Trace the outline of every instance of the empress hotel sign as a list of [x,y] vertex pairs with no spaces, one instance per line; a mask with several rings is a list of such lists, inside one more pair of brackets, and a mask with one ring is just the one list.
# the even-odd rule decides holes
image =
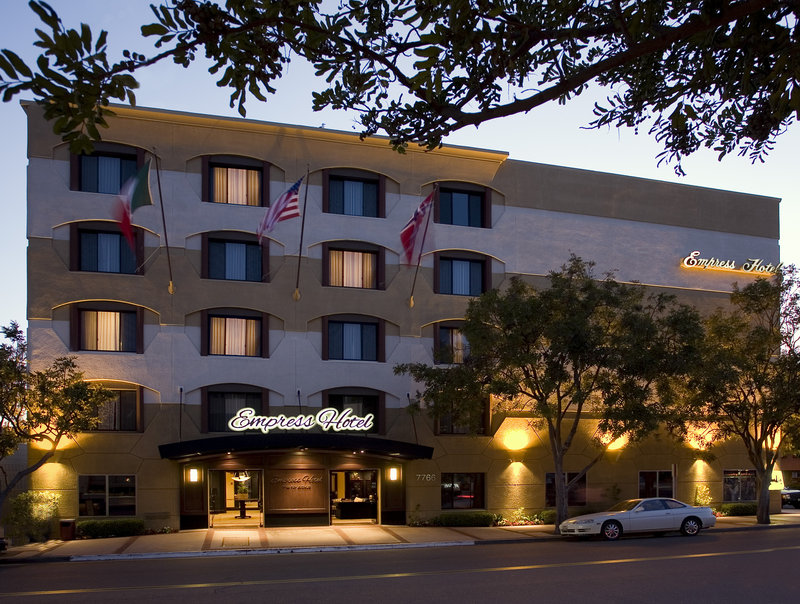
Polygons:
[[331,407],[321,409],[317,414],[302,414],[291,416],[284,415],[268,416],[257,415],[253,408],[242,408],[229,420],[228,424],[232,431],[240,431],[257,429],[266,434],[272,429],[285,430],[308,430],[318,426],[325,431],[332,430],[336,432],[345,430],[366,431],[372,429],[374,422],[374,415],[357,416],[349,409],[338,410]]
[[746,262],[738,264],[734,260],[714,257],[703,258],[700,251],[694,251],[682,260],[681,266],[685,268],[715,270],[719,271],[740,272],[758,274],[777,274],[783,267],[783,263],[774,264],[767,262],[760,258],[748,258]]

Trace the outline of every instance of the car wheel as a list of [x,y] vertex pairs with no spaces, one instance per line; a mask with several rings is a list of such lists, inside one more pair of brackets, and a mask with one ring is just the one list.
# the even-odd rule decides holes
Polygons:
[[700,520],[694,517],[689,517],[684,520],[682,524],[680,529],[682,534],[689,536],[696,536],[700,531],[702,527]]
[[604,523],[601,529],[601,534],[606,540],[611,541],[617,540],[621,537],[623,530],[621,525],[618,521],[611,520]]

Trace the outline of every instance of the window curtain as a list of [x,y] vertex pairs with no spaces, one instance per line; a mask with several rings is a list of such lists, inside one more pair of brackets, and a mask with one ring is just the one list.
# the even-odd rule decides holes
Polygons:
[[100,272],[105,272],[120,273],[120,235],[111,233],[97,233],[97,270]]
[[242,168],[213,167],[214,193],[214,202],[256,206],[260,205],[261,173],[257,170]]
[[329,250],[329,284],[332,286],[336,286],[340,287],[344,286],[344,251],[340,250]]
[[364,287],[364,279],[362,263],[362,258],[363,254],[360,252],[346,251],[342,253],[344,257],[343,270],[343,286],[350,287],[360,288]]
[[247,276],[246,265],[247,254],[246,251],[246,244],[242,243],[227,242],[225,246],[225,278],[232,280],[246,280]]
[[120,333],[120,317],[119,312],[82,310],[82,349],[87,350],[110,351],[117,351],[121,350]]
[[356,181],[344,181],[344,215],[363,216],[364,212],[363,193],[363,183]]
[[247,185],[248,181],[247,170],[234,168],[227,168],[227,204],[247,205]]
[[80,269],[83,271],[98,271],[98,240],[97,233],[87,232],[80,232]]
[[470,226],[469,215],[469,195],[465,193],[454,192],[451,194],[452,204],[452,224],[457,225]]
[[342,331],[343,353],[343,358],[347,360],[362,360],[362,345],[361,332],[362,325],[355,323],[344,323]]
[[456,328],[449,329],[450,335],[450,340],[449,344],[452,352],[452,363],[463,363],[469,352],[469,345],[461,330]]
[[259,347],[260,343],[260,320],[230,317],[211,317],[210,322],[209,353],[213,355],[256,356],[260,353]]
[[116,157],[109,157],[99,156],[97,164],[97,191],[101,193],[119,194],[120,190],[121,181],[120,164],[120,159]]
[[470,262],[463,260],[452,260],[452,293],[460,295],[470,295]]
[[376,254],[369,252],[365,252],[338,250],[329,250],[329,282],[330,286],[365,288],[376,288]]
[[219,203],[228,203],[228,190],[227,175],[228,171],[226,168],[218,167],[214,167],[213,172],[214,192],[213,201]]

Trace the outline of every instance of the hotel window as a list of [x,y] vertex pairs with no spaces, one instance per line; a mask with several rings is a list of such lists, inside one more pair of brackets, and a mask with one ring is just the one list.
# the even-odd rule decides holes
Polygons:
[[671,469],[666,471],[639,471],[639,498],[660,497],[673,497],[673,478]]
[[332,173],[327,170],[323,174],[323,211],[327,213],[368,217],[383,217],[385,204],[384,181],[383,177],[354,170],[342,170]]
[[268,409],[268,395],[265,389],[232,384],[202,388],[203,421],[205,425],[201,427],[203,432],[233,432],[228,425],[229,420],[237,414],[241,408],[253,408],[258,416],[264,414]]
[[383,426],[383,410],[385,406],[384,394],[373,391],[362,393],[355,390],[347,391],[338,389],[334,391],[327,391],[323,393],[323,406],[332,407],[340,411],[350,409],[354,415],[363,417],[371,413],[374,417],[373,426],[369,431],[356,431],[359,433],[380,434],[384,433]]
[[140,352],[140,313],[135,311],[99,310],[79,309],[79,345],[75,349],[90,351],[134,352]]
[[323,284],[327,286],[369,289],[383,289],[385,285],[384,280],[384,250],[380,247],[367,244],[342,242],[335,245],[327,243],[323,244]]
[[383,361],[383,330],[382,322],[378,321],[334,320],[325,318],[323,329],[323,342],[324,360]]
[[135,250],[132,250],[128,242],[120,232],[108,231],[90,228],[85,228],[73,223],[70,232],[70,270],[77,271],[99,272],[125,274],[141,274],[144,254],[142,230],[133,228]]
[[473,191],[442,188],[438,194],[438,199],[434,211],[434,218],[437,223],[474,227],[489,227],[491,223],[489,211],[489,206],[486,202],[487,194],[486,190]]
[[752,501],[756,500],[756,481],[755,470],[748,469],[742,470],[723,470],[723,502]]
[[457,410],[453,409],[450,413],[442,413],[434,422],[434,432],[438,435],[465,435],[474,434],[478,435],[485,434],[489,418],[489,401],[488,397],[481,397],[467,407]]
[[219,315],[207,314],[207,347],[204,345],[204,354],[212,355],[262,357],[262,350],[266,352],[266,318],[260,317]]
[[443,473],[441,475],[441,509],[473,509],[485,507],[485,479],[483,473]]
[[202,197],[204,201],[227,204],[251,206],[260,206],[265,205],[269,197],[268,185],[269,181],[269,164],[258,160],[248,158],[232,156],[204,156],[203,161],[203,186]]
[[[587,486],[586,476],[585,474],[568,491],[567,506],[582,506],[586,505],[586,494]],[[555,473],[547,472],[545,479],[545,506],[552,507],[556,505]],[[567,481],[573,480],[579,473],[565,473]]]
[[[122,186],[132,177],[136,175],[139,166],[143,159],[143,152],[118,145],[107,145],[97,144],[95,152],[89,155],[71,155],[71,165],[70,190],[118,195]],[[104,151],[103,147],[113,149]]]
[[136,477],[132,475],[78,475],[78,509],[80,517],[99,516],[136,516]]
[[211,279],[249,281],[257,282],[266,281],[266,276],[269,259],[267,245],[261,246],[257,242],[245,239],[237,240],[212,238],[204,233],[202,246],[203,266],[202,277]]
[[100,421],[95,431],[137,431],[139,427],[139,420],[141,413],[139,408],[140,392],[133,390],[111,390],[113,397],[102,406],[99,415]]
[[434,360],[436,364],[461,364],[468,357],[470,348],[469,343],[464,335],[460,325],[455,325],[443,323],[435,325]]
[[477,255],[467,256],[441,256],[437,253],[435,257],[434,276],[437,289],[435,293],[470,296],[478,296],[487,289],[486,285],[489,281],[488,271],[491,263],[484,257],[479,259]]

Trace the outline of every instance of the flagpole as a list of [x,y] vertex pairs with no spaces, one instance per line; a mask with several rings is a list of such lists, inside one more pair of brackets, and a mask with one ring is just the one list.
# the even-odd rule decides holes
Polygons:
[[[414,298],[413,296],[421,262],[421,258],[423,250],[431,215],[433,211],[432,207],[428,209],[428,213],[422,239],[420,246],[419,253],[412,285],[409,301],[409,308],[414,308]],[[434,194],[435,194],[437,186],[436,184],[434,187]],[[431,203],[435,203],[434,199]]]
[[308,182],[310,171],[310,166],[307,165],[306,185],[306,189],[304,197],[303,208],[301,212],[301,229],[298,253],[298,261],[296,275],[296,286],[292,296],[294,301],[296,302],[300,300],[299,282],[300,278],[300,272],[304,234],[305,219],[307,206]]
[[169,250],[167,229],[166,225],[163,198],[160,177],[160,159],[158,155],[154,153],[156,161],[157,185],[158,187],[162,221],[167,259],[169,279],[168,291],[170,295],[174,294],[173,278],[170,254]]

